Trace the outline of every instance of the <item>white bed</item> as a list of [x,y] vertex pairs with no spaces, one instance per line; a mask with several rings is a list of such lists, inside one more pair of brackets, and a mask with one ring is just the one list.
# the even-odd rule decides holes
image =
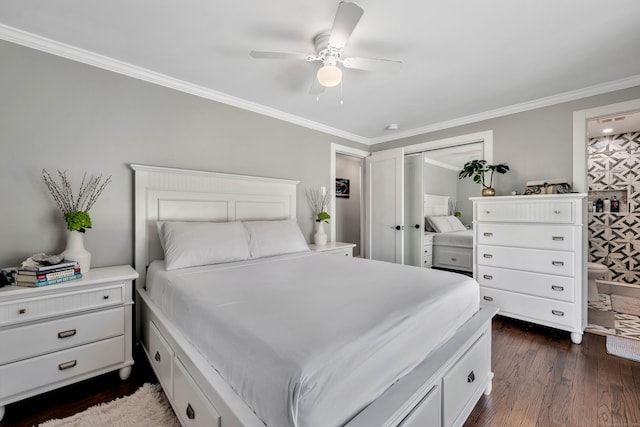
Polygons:
[[[328,425],[379,426],[461,425],[483,392],[490,393],[490,320],[495,313],[486,309],[476,311],[475,282],[470,279],[466,282],[447,273],[308,252],[208,266],[166,271],[162,262],[154,262],[146,273],[151,260],[163,258],[155,223],[169,220],[236,221],[255,219],[295,218],[296,182],[133,165],[135,172],[136,200],[136,268],[142,277],[136,282],[138,334],[152,366],[183,425],[258,426],[269,420],[268,425]],[[413,318],[392,310],[373,341],[355,339],[371,331],[376,312],[363,313],[376,306],[402,306],[412,312],[417,300],[409,290],[431,294],[423,300],[430,307]],[[274,393],[274,383],[246,379],[266,374],[285,384],[286,393]],[[385,277],[396,277],[407,272],[409,279],[390,287]],[[416,286],[426,277],[437,279],[439,286]],[[459,312],[447,309],[446,298],[466,308]],[[213,300],[223,309],[196,311],[195,307],[210,306]],[[248,291],[240,299],[238,283],[246,284]],[[362,378],[366,377],[374,379],[363,392]],[[437,319],[454,328],[434,328]],[[421,316],[426,312],[436,315],[432,321]],[[292,402],[291,390],[303,399]],[[447,287],[459,288],[459,292],[443,292]],[[215,277],[214,286],[202,285]],[[397,359],[402,363],[393,366],[389,361]],[[303,299],[292,305],[294,295]],[[248,334],[259,341],[243,339]],[[299,275],[280,281],[295,272]],[[435,329],[424,335],[428,326]],[[359,369],[363,375],[351,375]],[[302,359],[292,357],[300,352]]]
[[[473,272],[473,234],[472,230],[462,229],[448,229],[443,232],[438,232],[438,230],[429,231],[433,236],[433,267],[468,272]],[[430,227],[429,223],[429,219],[448,217],[450,214],[449,197],[436,195],[424,194],[424,201],[425,224]]]

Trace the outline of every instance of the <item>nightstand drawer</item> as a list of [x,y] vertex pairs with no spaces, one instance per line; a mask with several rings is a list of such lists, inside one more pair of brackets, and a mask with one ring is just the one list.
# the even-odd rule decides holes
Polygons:
[[180,419],[183,426],[206,427],[219,427],[221,419],[220,415],[211,404],[200,390],[178,358],[175,358],[174,375],[174,395],[176,412]]
[[169,397],[173,397],[173,361],[174,353],[172,349],[162,336],[152,321],[149,324],[149,344],[148,352],[150,357],[151,365],[155,373],[165,392]]
[[22,393],[27,393],[42,386],[53,385],[59,382],[97,370],[115,366],[124,361],[125,345],[124,335],[97,342],[5,365],[0,367],[0,400]]
[[5,303],[0,305],[0,326],[10,323],[14,324],[21,322],[34,320],[57,315],[62,315],[107,306],[122,304],[124,300],[124,283],[98,288],[68,292],[57,295],[45,295],[38,297],[26,298]]
[[0,365],[7,363],[40,355],[124,334],[124,308],[120,307],[114,309],[106,310],[30,325],[0,331],[0,342],[4,350],[0,353]]

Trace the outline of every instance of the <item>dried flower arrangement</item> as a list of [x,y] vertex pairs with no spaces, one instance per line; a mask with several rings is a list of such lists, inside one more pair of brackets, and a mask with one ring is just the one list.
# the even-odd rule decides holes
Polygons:
[[322,222],[328,223],[328,221],[331,217],[327,211],[330,198],[330,194],[326,192],[326,188],[322,187],[321,189],[308,189],[306,192],[308,202],[313,212],[316,216],[316,222]]
[[44,168],[42,172],[42,177],[53,198],[64,215],[68,230],[84,232],[86,228],[92,227],[91,219],[88,212],[95,203],[102,192],[111,181],[111,176],[107,177],[103,182],[102,174],[88,178],[85,171],[77,196],[74,195],[70,182],[65,171],[57,171],[60,179],[60,183],[56,182]]

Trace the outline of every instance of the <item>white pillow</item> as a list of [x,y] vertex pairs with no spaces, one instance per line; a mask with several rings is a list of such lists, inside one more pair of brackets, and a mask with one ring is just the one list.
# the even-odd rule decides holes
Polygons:
[[450,215],[452,216],[441,216],[427,217],[428,221],[436,232],[441,233],[445,233],[457,231],[463,231],[467,229],[456,216]]
[[309,248],[297,222],[291,218],[286,220],[256,221],[249,221],[243,222],[249,234],[249,245],[251,258],[260,258],[296,252],[309,251]]
[[452,231],[463,231],[467,230],[466,228],[461,222],[458,217],[451,215],[453,216],[448,216],[447,218],[451,225],[452,229]]
[[244,226],[239,222],[218,223],[208,222],[175,222],[171,221],[161,224],[161,242],[164,241],[165,265],[167,270],[171,270],[195,266],[215,264],[249,259],[249,236]]
[[441,233],[445,233],[453,231],[453,227],[449,221],[447,216],[432,216],[427,218],[428,222],[436,232]]

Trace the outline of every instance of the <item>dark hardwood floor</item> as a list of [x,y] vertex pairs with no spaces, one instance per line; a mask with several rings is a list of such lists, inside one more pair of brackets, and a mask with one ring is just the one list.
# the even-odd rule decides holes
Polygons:
[[[605,337],[586,333],[582,345],[572,344],[567,333],[496,316],[493,325],[493,370],[495,374],[492,395],[482,397],[467,421],[465,427],[479,426],[496,427],[538,426],[543,427],[640,426],[640,363],[608,355],[605,346]],[[32,426],[52,418],[64,418],[96,404],[131,394],[146,382],[156,382],[143,353],[135,351],[136,364],[129,379],[122,382],[115,372],[8,405],[5,417],[0,426]]]

